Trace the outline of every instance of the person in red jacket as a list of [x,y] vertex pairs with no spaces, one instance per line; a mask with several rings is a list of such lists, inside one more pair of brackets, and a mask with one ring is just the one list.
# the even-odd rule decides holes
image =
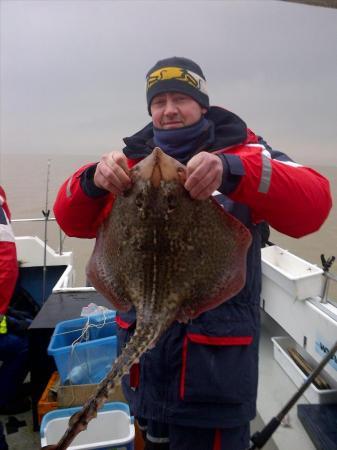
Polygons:
[[[153,151],[156,146],[186,165],[187,175],[185,186],[192,198],[202,200],[212,195],[227,210],[247,226],[252,235],[252,245],[248,252],[246,286],[235,297],[185,324],[174,322],[152,350],[143,355],[123,380],[124,393],[144,433],[146,450],[243,450],[249,446],[249,422],[255,417],[258,371],[259,307],[261,280],[261,247],[266,233],[266,223],[289,236],[300,237],[317,231],[328,216],[332,204],[328,180],[315,171],[296,163],[283,153],[272,149],[263,139],[248,129],[244,121],[233,113],[223,108],[210,106],[205,77],[199,65],[187,58],[171,57],[157,62],[147,73],[147,105],[152,121],[132,136],[124,139],[126,146],[122,152],[114,151],[101,157],[99,162],[82,167],[61,186],[54,207],[55,216],[62,229],[70,236],[95,239],[99,227],[111,210],[116,197],[130,187],[130,168]],[[119,347],[123,347],[134,331],[136,318],[135,310],[117,315]]]
[[0,315],[4,315],[7,310],[15,288],[18,276],[18,267],[16,250],[15,239],[10,223],[10,213],[3,188],[0,185],[0,287]]
[[7,316],[8,309],[15,289],[18,278],[18,266],[15,239],[10,222],[11,217],[4,190],[0,185],[0,360],[2,364],[0,368],[0,414],[10,414],[19,413],[28,410],[30,407],[29,399],[21,394],[20,390],[27,375],[29,370],[28,361],[28,337],[24,334],[13,332],[13,325],[16,320]]

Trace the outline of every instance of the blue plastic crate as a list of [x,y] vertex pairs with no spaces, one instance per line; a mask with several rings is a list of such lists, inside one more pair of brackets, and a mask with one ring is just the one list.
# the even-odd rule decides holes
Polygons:
[[117,355],[117,343],[115,315],[114,310],[104,314],[101,313],[72,320],[64,321],[57,324],[51,339],[48,349],[48,354],[53,356],[59,373],[62,384],[87,384],[98,383],[105,377]]
[[[69,448],[69,450],[85,450],[89,449],[112,450],[134,450],[135,429],[134,424],[134,420],[130,413],[128,405],[121,402],[111,402],[105,404],[99,411],[96,419],[89,422],[88,428],[77,436]],[[40,430],[41,442],[41,447],[57,443],[67,428],[69,419],[71,415],[80,410],[80,406],[75,408],[60,409],[49,412],[43,417]]]

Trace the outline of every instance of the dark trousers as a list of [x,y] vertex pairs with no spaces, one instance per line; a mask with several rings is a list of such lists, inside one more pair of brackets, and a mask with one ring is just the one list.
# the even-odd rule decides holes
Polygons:
[[11,402],[16,396],[18,392],[18,388],[22,385],[29,371],[28,356],[28,339],[26,335],[17,335],[10,333],[5,334],[0,334],[0,360],[2,364],[0,368],[0,406],[4,406]]
[[154,421],[150,421],[138,418],[138,423],[143,435],[145,442],[145,446],[144,450],[246,450],[249,446],[250,430],[249,423],[239,427],[215,429],[211,428],[203,428],[187,427],[178,425],[161,423]]

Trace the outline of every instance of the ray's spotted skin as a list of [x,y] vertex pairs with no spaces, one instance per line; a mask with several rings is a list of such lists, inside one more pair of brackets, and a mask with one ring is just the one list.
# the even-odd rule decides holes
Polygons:
[[201,313],[217,306],[232,297],[241,290],[245,283],[247,251],[251,242],[251,234],[242,224],[226,212],[212,198],[205,200],[193,200],[183,186],[186,167],[156,148],[150,155],[131,169],[132,186],[127,192],[117,197],[110,215],[100,228],[93,253],[87,267],[87,274],[93,286],[109,300],[116,309],[127,312],[133,305],[137,313],[137,323],[135,333],[113,364],[112,369],[99,385],[95,394],[89,398],[81,410],[70,418],[68,428],[58,444],[44,447],[44,450],[65,450],[80,432],[86,429],[90,420],[96,417],[98,409],[105,403],[109,394],[145,351],[151,348],[174,320],[185,322],[196,317]]

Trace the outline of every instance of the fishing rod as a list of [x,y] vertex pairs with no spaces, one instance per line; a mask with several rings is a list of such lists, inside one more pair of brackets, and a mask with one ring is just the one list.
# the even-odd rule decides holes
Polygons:
[[334,345],[321,361],[319,365],[312,372],[307,379],[289,401],[277,415],[271,419],[269,423],[264,427],[262,431],[253,434],[250,439],[252,443],[248,450],[261,449],[265,445],[272,435],[280,425],[282,420],[296,402],[306,390],[316,377],[323,369],[337,351],[337,340]]
[[42,294],[42,304],[45,302],[46,298],[46,292],[47,270],[47,229],[50,212],[48,208],[49,181],[50,169],[50,164],[51,160],[49,159],[48,158],[47,167],[47,174],[46,187],[45,206],[45,210],[41,210],[44,217],[44,250],[43,271]]

